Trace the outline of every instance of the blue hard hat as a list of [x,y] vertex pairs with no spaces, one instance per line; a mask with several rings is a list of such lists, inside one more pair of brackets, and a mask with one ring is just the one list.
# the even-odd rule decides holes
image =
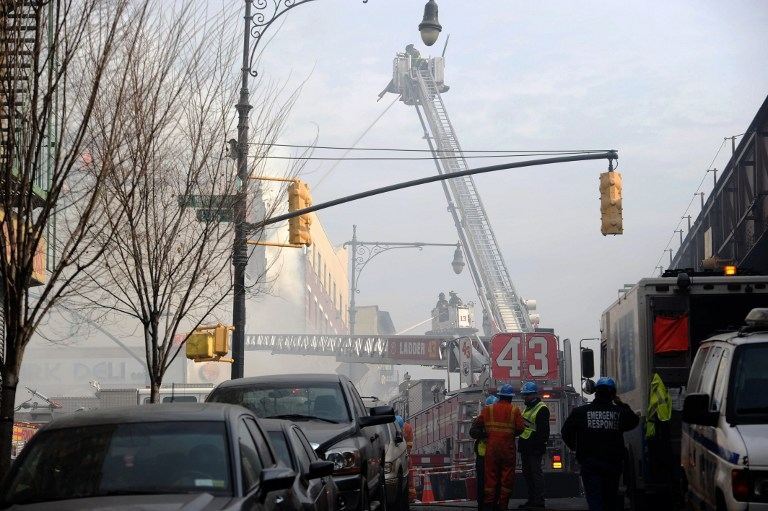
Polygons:
[[524,383],[521,389],[520,393],[523,395],[528,395],[535,394],[539,391],[538,390],[537,384],[533,381],[529,381]]
[[614,380],[612,378],[608,377],[602,377],[597,380],[597,381],[595,385],[595,388],[602,387],[608,387],[614,390],[616,390],[616,384]]
[[495,395],[491,395],[486,398],[485,403],[487,405],[492,405],[498,401],[498,397],[495,396]]
[[404,419],[401,415],[397,415],[395,418],[395,421],[398,426],[402,429],[403,428],[405,423]]
[[502,385],[497,393],[498,397],[513,397],[514,393],[512,385],[508,384],[503,384],[505,385]]

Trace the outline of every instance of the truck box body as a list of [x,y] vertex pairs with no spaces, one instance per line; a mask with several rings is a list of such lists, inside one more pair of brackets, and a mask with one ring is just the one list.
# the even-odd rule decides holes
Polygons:
[[[751,309],[758,307],[768,307],[768,276],[693,276],[688,279],[682,276],[643,279],[611,305],[603,314],[601,320],[601,374],[616,379],[618,396],[642,417],[640,427],[624,435],[628,455],[624,475],[629,490],[651,491],[674,486],[669,479],[678,475],[681,429],[681,413],[691,364],[700,343],[715,333],[736,330],[744,324],[744,319]],[[668,449],[666,463],[673,463],[673,474],[657,469],[662,455],[649,454],[649,446],[644,434],[649,398],[650,381],[657,372],[668,389],[672,402],[673,412],[669,427]],[[687,347],[664,352],[662,343],[665,332],[662,328],[665,321],[680,321],[686,327],[676,333],[678,338],[687,333]],[[656,324],[656,339],[653,333]]]

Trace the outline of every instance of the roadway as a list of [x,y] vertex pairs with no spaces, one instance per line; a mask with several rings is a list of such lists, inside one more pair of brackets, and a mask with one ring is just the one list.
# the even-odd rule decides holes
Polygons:
[[[587,511],[588,507],[584,498],[559,498],[555,499],[548,499],[546,502],[546,511]],[[411,504],[410,509],[414,511],[466,511],[476,509],[476,502],[470,502],[437,503],[427,504]],[[512,499],[509,504],[508,510],[513,511],[517,509],[519,505],[523,504],[524,500]]]

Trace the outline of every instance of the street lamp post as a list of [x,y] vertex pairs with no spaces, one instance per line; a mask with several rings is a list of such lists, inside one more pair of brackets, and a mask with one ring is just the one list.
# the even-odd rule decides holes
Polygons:
[[398,249],[415,248],[420,250],[426,246],[456,247],[452,267],[456,274],[460,274],[465,264],[463,254],[458,243],[394,242],[366,242],[357,240],[357,226],[353,224],[353,239],[343,244],[344,248],[351,247],[350,291],[349,302],[349,325],[350,335],[355,335],[356,313],[355,295],[359,292],[358,285],[361,272],[371,260],[382,253],[392,250]]
[[[238,186],[233,206],[234,236],[232,251],[233,277],[233,312],[232,359],[231,378],[241,378],[244,374],[245,329],[246,321],[245,290],[245,272],[248,260],[247,245],[248,230],[247,215],[247,198],[249,175],[247,161],[249,130],[249,116],[251,108],[249,96],[249,79],[258,75],[254,63],[261,39],[273,23],[291,9],[315,0],[244,0],[245,6],[240,96],[235,108],[238,114],[237,137],[235,156],[237,168]],[[425,44],[431,45],[437,40],[441,27],[437,21],[437,5],[434,0],[429,0],[425,9],[425,18],[419,26]],[[257,11],[253,15],[254,6]],[[369,0],[362,0],[365,4]]]

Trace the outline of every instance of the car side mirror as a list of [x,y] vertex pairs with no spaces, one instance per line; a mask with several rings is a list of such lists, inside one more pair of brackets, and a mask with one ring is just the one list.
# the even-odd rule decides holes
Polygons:
[[292,486],[296,476],[296,474],[293,470],[285,468],[264,468],[260,474],[260,481],[259,490],[262,498],[266,498],[266,495],[275,491],[286,490]]
[[590,395],[594,394],[595,392],[595,383],[592,379],[586,378],[582,380],[582,390],[585,394]]
[[581,372],[582,378],[593,378],[595,374],[594,353],[593,349],[585,348],[581,348]]
[[385,405],[383,406],[378,406],[370,408],[370,416],[381,416],[394,415],[395,413],[393,407]]
[[316,479],[333,475],[334,463],[329,461],[324,461],[316,461],[311,463],[305,477],[308,479]]
[[397,446],[398,445],[404,441],[404,439],[402,433],[399,431],[398,430],[395,434],[394,438],[394,442]]
[[682,421],[691,424],[707,426],[716,426],[719,418],[719,413],[710,411],[710,395],[702,393],[689,394],[685,397],[682,414]]
[[359,422],[360,427],[363,428],[376,425],[381,425],[391,423],[395,421],[395,413],[393,407],[384,405],[386,406],[378,406],[370,408],[370,415],[366,417],[360,417]]
[[391,423],[395,421],[395,415],[378,415],[376,416],[368,416],[360,417],[358,421],[360,427],[363,428]]

